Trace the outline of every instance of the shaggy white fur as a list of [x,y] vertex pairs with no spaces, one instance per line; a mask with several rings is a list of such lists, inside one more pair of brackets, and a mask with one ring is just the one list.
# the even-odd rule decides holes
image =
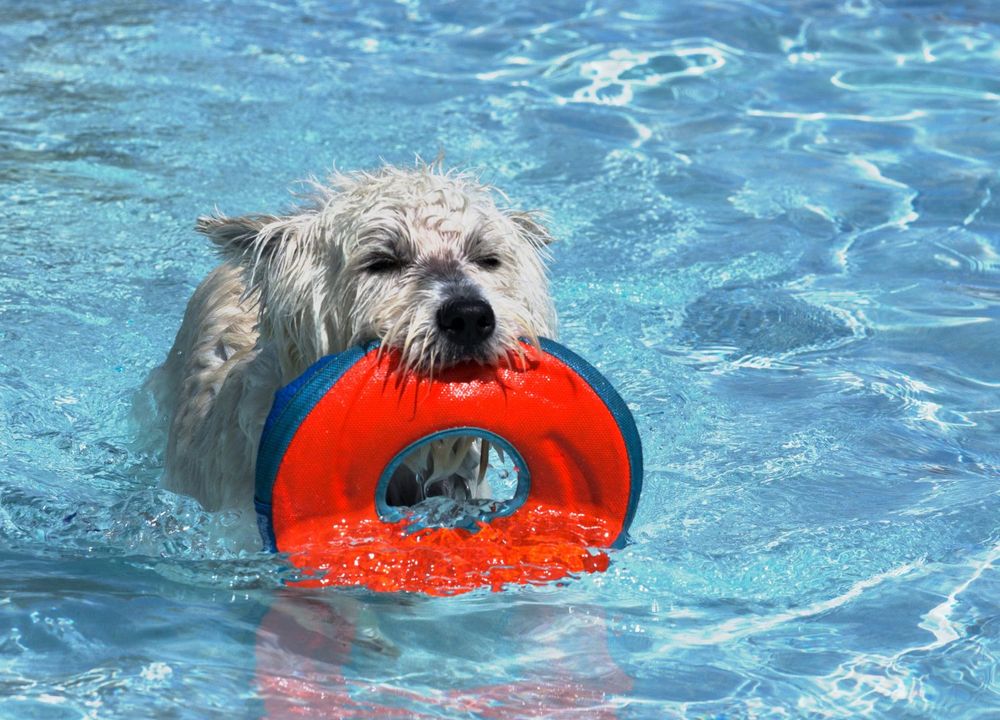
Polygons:
[[[165,465],[165,487],[195,497],[209,510],[252,507],[254,465],[260,434],[276,390],[293,379],[319,358],[373,338],[402,351],[405,364],[424,374],[467,358],[491,364],[518,350],[518,337],[554,336],[556,322],[545,271],[547,232],[531,214],[497,207],[498,192],[469,176],[422,164],[411,170],[386,167],[371,173],[337,174],[324,183],[314,183],[315,195],[288,216],[200,217],[196,228],[219,246],[225,261],[202,282],[190,300],[178,335],[166,361],[151,374],[148,385],[169,425]],[[440,308],[456,298],[489,304],[496,321],[487,338],[458,344],[442,325]]]

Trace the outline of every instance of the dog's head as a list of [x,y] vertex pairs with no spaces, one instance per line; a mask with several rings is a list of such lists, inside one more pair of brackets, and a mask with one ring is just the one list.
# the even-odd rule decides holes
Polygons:
[[544,263],[549,234],[531,214],[497,207],[494,190],[465,175],[441,172],[436,166],[420,166],[410,171],[387,167],[377,172],[334,176],[327,184],[319,185],[309,205],[287,216],[201,217],[197,226],[246,270],[248,295],[260,303],[261,337],[277,345],[285,372],[298,372],[323,355],[369,339],[380,339],[384,346],[400,349],[406,364],[423,373],[468,359],[484,363],[496,363],[518,348],[518,338],[555,334],[555,312],[549,295]]

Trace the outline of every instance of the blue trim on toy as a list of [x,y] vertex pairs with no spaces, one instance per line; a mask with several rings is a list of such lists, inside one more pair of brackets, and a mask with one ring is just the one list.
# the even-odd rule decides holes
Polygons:
[[539,338],[539,343],[542,350],[563,362],[584,379],[609,409],[624,438],[630,468],[629,497],[626,513],[621,532],[612,544],[612,548],[622,548],[627,542],[629,529],[636,513],[642,486],[643,468],[643,459],[641,441],[634,419],[625,402],[604,375],[588,362],[574,352],[554,341],[547,338]]
[[[375,499],[376,509],[381,520],[385,522],[397,522],[407,517],[408,506],[389,506],[386,501],[386,494],[393,475],[408,454],[419,447],[438,438],[460,435],[474,435],[500,446],[511,458],[518,470],[518,482],[514,496],[510,500],[498,501],[500,506],[498,510],[480,512],[476,519],[471,519],[465,529],[474,532],[479,529],[474,520],[488,522],[495,518],[511,515],[526,502],[530,489],[531,477],[530,470],[522,456],[512,444],[504,438],[486,429],[473,426],[462,426],[439,431],[423,437],[411,443],[396,454],[383,471],[376,486]],[[410,527],[415,530],[422,529],[422,525],[416,523]]]
[[263,550],[267,552],[277,552],[276,538],[274,532],[272,518],[273,516],[271,503],[261,501],[255,497],[254,504],[257,516],[257,525],[264,545]]

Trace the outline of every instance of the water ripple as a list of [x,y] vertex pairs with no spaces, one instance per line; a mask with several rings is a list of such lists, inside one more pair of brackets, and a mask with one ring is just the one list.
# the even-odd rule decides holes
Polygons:
[[[995,110],[1000,91],[1000,15],[991,3],[718,0],[690,3],[385,2],[118,0],[93,4],[4,2],[0,18],[0,199],[0,535],[0,715],[57,717],[252,716],[302,707],[296,689],[362,715],[664,717],[983,717],[999,713],[1000,616],[997,612],[1000,438],[1000,204]],[[170,345],[187,297],[217,258],[190,230],[194,218],[217,205],[232,212],[269,212],[284,206],[288,184],[311,174],[435,156],[441,149],[448,163],[479,169],[521,205],[546,209],[555,236],[553,284],[564,340],[612,378],[635,412],[646,450],[647,477],[629,546],[613,554],[610,570],[551,586],[449,599],[289,591],[283,558],[257,553],[254,523],[157,490],[161,457],[135,440],[129,418],[133,393]]]
[[741,52],[718,43],[700,44],[698,40],[685,40],[666,50],[651,52],[639,52],[621,48],[610,51],[605,58],[586,61],[580,64],[579,73],[591,84],[577,90],[568,98],[558,98],[558,102],[579,102],[618,106],[632,104],[637,92],[644,93],[684,78],[701,77],[722,69],[727,63],[727,58],[737,57]]

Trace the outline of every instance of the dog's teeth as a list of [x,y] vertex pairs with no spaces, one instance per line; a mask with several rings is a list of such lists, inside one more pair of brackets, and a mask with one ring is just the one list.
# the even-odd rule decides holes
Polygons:
[[485,478],[486,473],[489,467],[489,457],[490,443],[485,439],[481,441],[479,451],[479,465],[477,479],[477,485],[481,485]]

